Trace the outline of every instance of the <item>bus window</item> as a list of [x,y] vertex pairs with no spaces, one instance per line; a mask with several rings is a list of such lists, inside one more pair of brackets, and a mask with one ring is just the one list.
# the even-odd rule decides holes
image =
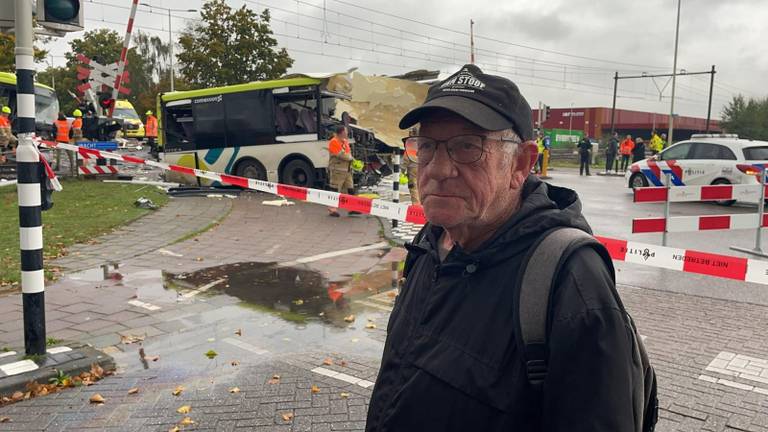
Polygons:
[[222,104],[222,96],[217,97],[209,97],[198,99],[193,101],[194,124],[194,140],[197,150],[206,149],[227,147],[226,134],[226,128],[224,104]]
[[168,104],[163,119],[163,124],[165,136],[165,151],[173,152],[178,151],[190,151],[195,149],[193,138],[194,128],[194,118],[193,118],[191,105],[188,100],[185,104]]
[[267,144],[275,143],[274,107],[271,90],[258,90],[240,93],[233,93],[224,95],[224,109],[226,117],[226,143],[227,147]]
[[314,135],[317,133],[317,119],[316,108],[317,104],[315,98],[314,88],[303,88],[301,89],[293,89],[289,92],[277,93],[274,95],[275,105],[275,124],[278,136],[301,135],[311,134]]

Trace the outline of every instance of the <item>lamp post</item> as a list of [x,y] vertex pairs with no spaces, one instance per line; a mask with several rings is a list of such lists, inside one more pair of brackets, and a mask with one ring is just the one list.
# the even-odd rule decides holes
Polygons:
[[675,93],[676,87],[677,65],[678,52],[679,30],[680,18],[681,0],[678,0],[677,11],[677,17],[675,35],[675,41],[674,54],[672,78],[671,100],[670,107],[669,125],[668,134],[668,141],[669,145],[673,145],[674,119],[674,113]]
[[146,3],[141,3],[142,6],[148,7],[151,9],[159,9],[167,11],[168,17],[168,26],[169,48],[169,53],[170,65],[169,69],[170,87],[170,91],[173,92],[175,88],[174,81],[173,47],[174,43],[173,42],[172,29],[171,12],[185,12],[194,13],[199,12],[195,9],[179,9],[167,8],[155,6],[150,5]]

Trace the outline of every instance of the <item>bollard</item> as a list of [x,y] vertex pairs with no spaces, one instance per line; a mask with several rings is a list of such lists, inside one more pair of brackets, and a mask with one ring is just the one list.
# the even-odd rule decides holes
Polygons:
[[[398,203],[399,201],[399,195],[400,173],[400,157],[399,149],[396,149],[393,155],[393,199],[392,197],[393,202]],[[397,228],[398,224],[398,220],[392,219],[392,228]]]
[[20,230],[21,279],[25,351],[27,355],[44,355],[46,351],[46,337],[44,295],[43,245],[43,235],[41,211],[40,162],[40,155],[33,140],[35,129],[35,102],[33,44],[33,15],[31,2],[24,0],[15,0],[15,7],[17,99],[17,120],[18,134],[17,161],[17,183]]
[[662,245],[667,246],[668,227],[670,215],[670,201],[669,197],[671,185],[671,173],[665,173],[665,177],[666,195],[664,215],[665,220],[664,229],[662,240]]
[[543,150],[542,161],[542,167],[540,175],[541,178],[547,178],[548,161],[549,159],[550,153],[549,149],[545,149]]
[[763,167],[761,170],[761,175],[760,182],[761,186],[757,204],[758,209],[757,216],[757,222],[755,246],[753,249],[744,248],[735,246],[731,246],[730,249],[763,257],[768,258],[768,255],[762,251],[762,231],[765,212],[766,175],[768,174],[768,168]]

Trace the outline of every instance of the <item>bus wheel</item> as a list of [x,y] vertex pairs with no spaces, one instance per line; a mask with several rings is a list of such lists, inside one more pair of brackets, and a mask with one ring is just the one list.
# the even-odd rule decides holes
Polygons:
[[267,180],[266,170],[260,163],[254,160],[244,160],[238,164],[237,169],[237,175],[243,177],[261,180]]
[[313,167],[305,161],[300,159],[293,159],[284,166],[281,177],[284,183],[291,185],[306,187],[311,187],[315,182],[315,176]]

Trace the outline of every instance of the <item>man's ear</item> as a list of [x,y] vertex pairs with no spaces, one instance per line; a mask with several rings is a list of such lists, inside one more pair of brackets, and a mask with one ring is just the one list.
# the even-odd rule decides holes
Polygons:
[[527,141],[518,145],[519,147],[516,156],[515,164],[513,168],[512,183],[510,186],[513,188],[520,188],[528,176],[532,168],[535,164],[538,158],[538,147],[534,141]]

